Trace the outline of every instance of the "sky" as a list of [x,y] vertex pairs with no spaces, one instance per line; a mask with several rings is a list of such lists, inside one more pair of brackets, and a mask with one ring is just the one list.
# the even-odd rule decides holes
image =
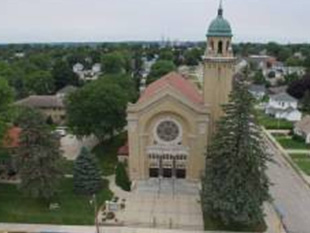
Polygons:
[[[115,41],[149,41],[166,39],[182,41],[203,41],[210,22],[216,16],[219,0],[0,0],[0,43],[50,42],[92,42]],[[291,43],[310,42],[310,0],[223,0],[224,10],[224,16],[231,23],[235,42],[261,42],[274,41],[282,43]]]

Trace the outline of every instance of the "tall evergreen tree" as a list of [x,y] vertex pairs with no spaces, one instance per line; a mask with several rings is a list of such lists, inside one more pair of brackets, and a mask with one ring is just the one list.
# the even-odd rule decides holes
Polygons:
[[235,85],[234,89],[231,94],[229,103],[223,107],[225,115],[219,120],[216,132],[207,151],[205,175],[203,179],[203,189],[202,196],[204,212],[209,216],[219,220],[228,225],[234,224],[247,225],[258,224],[263,218],[262,203],[270,198],[268,190],[270,184],[267,176],[265,172],[267,168],[265,163],[271,159],[265,150],[261,135],[261,132],[256,120],[254,106],[254,100],[247,90],[247,86],[244,81],[239,81]]
[[41,198],[49,200],[51,198],[57,193],[57,189],[59,182],[63,176],[62,169],[62,158],[59,146],[59,139],[50,132],[49,128],[45,123],[44,117],[37,111],[30,109],[26,109],[22,111],[22,116],[17,120],[22,129],[20,143],[17,157],[18,170],[21,180],[20,187],[23,192],[32,197],[37,198]]
[[83,147],[78,157],[75,162],[74,167],[74,188],[77,193],[89,196],[97,193],[102,187],[102,182],[101,173],[97,164],[97,162],[95,158],[89,151],[89,150],[84,147]]

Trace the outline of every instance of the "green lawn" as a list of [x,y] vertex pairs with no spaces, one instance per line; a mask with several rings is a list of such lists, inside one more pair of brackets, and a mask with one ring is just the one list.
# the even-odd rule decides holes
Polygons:
[[103,142],[98,145],[93,149],[93,153],[95,154],[99,161],[102,172],[104,176],[106,176],[114,174],[117,163],[118,162],[117,155],[118,148],[124,145],[127,139],[127,132],[123,132],[109,140]]
[[64,174],[73,174],[74,162],[74,161],[69,160],[65,160],[64,163]]
[[[47,202],[45,202],[23,196],[17,189],[16,185],[6,184],[0,184],[0,222],[35,223],[63,224],[66,225],[92,225],[94,222],[94,208],[90,204],[88,198],[73,193],[73,179],[65,179],[61,185],[61,191],[58,198],[52,201],[60,204],[60,209],[54,210],[49,210]],[[104,180],[104,189],[97,196],[98,202],[100,205],[112,197],[112,193],[108,188],[108,181]]]
[[292,159],[300,169],[308,175],[310,175],[310,154],[290,154],[290,156]]
[[204,227],[206,231],[227,231],[246,232],[265,232],[267,228],[267,227],[264,221],[261,224],[254,226],[235,225],[226,225],[222,222],[218,220],[211,218],[205,214],[204,217]]
[[293,123],[286,120],[280,119],[276,119],[272,117],[267,115],[263,112],[261,111],[257,111],[257,116],[260,124],[264,126],[267,129],[284,129],[291,130],[293,127]]
[[281,144],[283,148],[288,149],[296,149],[305,150],[310,149],[310,145],[308,145],[304,142],[292,139],[291,137],[275,136],[276,140]]

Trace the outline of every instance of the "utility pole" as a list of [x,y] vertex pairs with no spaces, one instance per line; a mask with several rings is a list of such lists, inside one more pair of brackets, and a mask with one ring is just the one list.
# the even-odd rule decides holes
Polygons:
[[99,228],[98,219],[98,215],[97,217],[98,212],[97,207],[96,194],[93,194],[93,199],[94,209],[95,221],[96,233],[100,233]]

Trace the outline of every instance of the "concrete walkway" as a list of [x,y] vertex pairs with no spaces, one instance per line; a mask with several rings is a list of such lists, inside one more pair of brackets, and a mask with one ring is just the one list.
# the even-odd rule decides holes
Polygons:
[[310,148],[309,150],[305,150],[291,149],[286,149],[286,152],[289,154],[308,154],[310,157]]

